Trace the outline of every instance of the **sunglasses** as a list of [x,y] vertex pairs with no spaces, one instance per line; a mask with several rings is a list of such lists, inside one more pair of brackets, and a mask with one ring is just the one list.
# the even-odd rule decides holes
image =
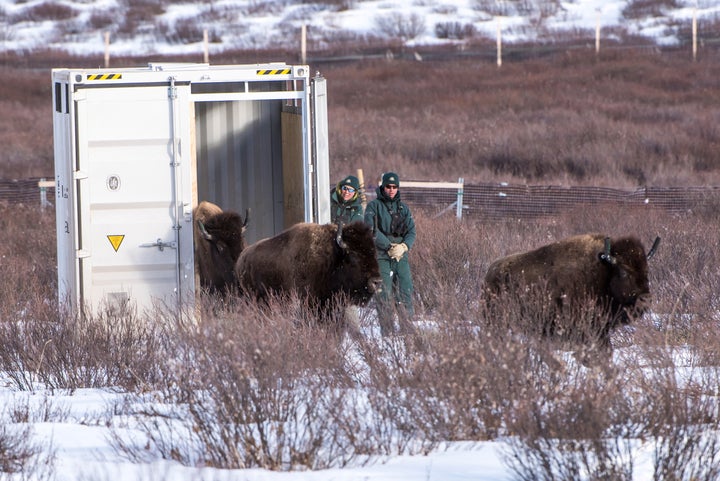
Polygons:
[[388,190],[391,190],[398,189],[398,186],[396,185],[386,185],[384,188]]
[[342,186],[341,189],[342,191],[350,193],[354,193],[355,191],[355,189],[351,187],[347,186]]

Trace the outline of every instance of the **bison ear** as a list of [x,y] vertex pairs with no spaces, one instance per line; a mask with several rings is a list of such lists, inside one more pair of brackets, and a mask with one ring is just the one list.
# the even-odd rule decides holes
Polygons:
[[603,262],[605,262],[611,265],[616,265],[617,261],[615,257],[610,254],[611,247],[610,238],[606,237],[604,240],[604,251],[598,254],[598,258]]
[[214,240],[214,237],[210,234],[207,231],[203,222],[199,220],[197,222],[198,228],[203,238],[211,242]]
[[339,221],[337,227],[336,242],[339,247],[344,251],[348,251],[348,247],[345,241],[343,240],[342,235],[343,224],[342,221]]

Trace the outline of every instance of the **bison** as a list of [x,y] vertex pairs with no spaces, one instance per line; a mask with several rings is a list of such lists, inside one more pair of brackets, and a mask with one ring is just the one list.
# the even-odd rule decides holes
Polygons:
[[[633,237],[611,238],[601,234],[587,234],[572,237],[522,253],[517,253],[494,261],[489,267],[485,277],[484,291],[489,308],[496,309],[504,302],[519,302],[526,313],[532,312],[542,322],[541,331],[546,336],[567,338],[609,349],[611,330],[641,316],[647,307],[650,293],[648,279],[648,260],[654,255],[659,243],[659,236],[647,255],[640,241]],[[579,326],[582,321],[574,317],[587,302],[598,309],[588,325]]]
[[259,300],[266,300],[275,295],[294,294],[305,300],[320,318],[332,319],[336,299],[340,299],[352,305],[366,304],[382,283],[376,258],[372,229],[360,220],[346,225],[299,223],[270,238],[261,240],[243,250],[235,266],[235,271],[241,292]]
[[226,212],[216,205],[203,200],[193,211],[194,227],[193,233],[196,271],[199,275],[200,285],[212,293],[225,293],[235,285],[234,266],[240,254],[245,247],[244,235],[249,217],[249,209],[244,220],[238,213],[230,211]]

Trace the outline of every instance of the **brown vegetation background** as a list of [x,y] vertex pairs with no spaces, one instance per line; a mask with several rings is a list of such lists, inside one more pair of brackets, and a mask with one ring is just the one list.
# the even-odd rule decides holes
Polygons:
[[[421,180],[454,180],[463,176],[467,182],[505,181],[513,183],[611,186],[615,187],[715,185],[720,183],[720,111],[716,108],[720,101],[720,65],[710,52],[694,63],[687,52],[611,51],[596,57],[592,52],[575,50],[535,59],[505,63],[499,69],[493,62],[452,58],[445,61],[376,60],[341,63],[328,62],[310,66],[328,79],[331,170],[333,180],[362,167],[369,181],[385,170],[395,169],[403,178]],[[40,54],[34,66],[32,58],[6,58],[0,69],[0,133],[2,178],[53,177],[50,66],[98,66],[102,59],[46,58]],[[260,53],[214,57],[213,63],[257,62]],[[119,65],[141,66],[154,59],[112,59]],[[297,62],[286,54],[273,51],[267,58]]]

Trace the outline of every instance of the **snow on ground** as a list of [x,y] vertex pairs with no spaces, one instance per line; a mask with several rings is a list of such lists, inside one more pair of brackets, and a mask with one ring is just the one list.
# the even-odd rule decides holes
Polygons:
[[[630,0],[577,0],[561,2],[560,8],[541,19],[540,10],[518,14],[513,2],[503,2],[504,7],[482,7],[493,3],[474,0],[367,0],[347,2],[347,9],[330,3],[265,0],[226,0],[168,3],[163,13],[155,17],[147,17],[136,28],[134,37],[123,34],[121,25],[127,3],[119,0],[68,0],[61,3],[75,10],[75,16],[61,22],[26,20],[27,12],[41,4],[45,0],[31,0],[20,2],[0,0],[0,51],[28,51],[38,47],[51,47],[79,54],[97,55],[104,52],[104,32],[111,31],[110,55],[184,54],[201,53],[204,48],[200,32],[207,28],[210,38],[209,50],[211,54],[227,49],[300,48],[300,26],[307,25],[309,41],[321,46],[347,35],[383,37],[384,33],[378,24],[379,19],[413,19],[424,26],[424,31],[413,38],[404,39],[407,46],[436,44],[462,41],[437,39],[435,25],[456,22],[461,26],[470,25],[476,30],[475,38],[495,39],[500,27],[505,42],[533,41],[541,31],[580,32],[593,40],[596,26],[609,30],[619,27],[630,33],[655,38],[659,44],[676,45],[679,23],[688,31],[693,14],[701,21],[717,21],[720,16],[720,2],[704,0],[689,0],[677,2],[679,6],[665,11],[663,16],[628,20],[622,16]],[[192,39],[170,40],[172,32],[181,28],[198,30]],[[97,18],[111,19],[111,23],[103,27]]]
[[[503,454],[507,448],[499,441],[447,443],[428,455],[382,457],[367,465],[311,471],[277,472],[260,469],[232,470],[186,467],[174,461],[159,460],[149,463],[131,462],[114,448],[111,434],[121,435],[126,442],[145,439],[143,432],[132,428],[130,420],[118,414],[116,407],[123,402],[123,394],[107,389],[79,389],[71,395],[58,391],[52,392],[39,388],[32,392],[13,390],[8,380],[0,380],[0,404],[5,407],[2,412],[5,419],[12,412],[29,412],[33,441],[43,448],[43,456],[51,456],[51,478],[41,468],[31,474],[36,476],[16,479],[52,479],[57,481],[96,480],[128,481],[132,480],[213,481],[237,480],[250,481],[502,481],[513,479],[513,473],[503,462]],[[633,481],[650,481],[653,477],[653,448],[650,442],[641,444],[638,440],[633,447],[634,464],[633,469]],[[680,350],[677,355],[678,366],[692,366],[693,362]],[[632,357],[632,353],[620,348],[615,355]],[[568,353],[567,361],[572,363],[572,356]]]

